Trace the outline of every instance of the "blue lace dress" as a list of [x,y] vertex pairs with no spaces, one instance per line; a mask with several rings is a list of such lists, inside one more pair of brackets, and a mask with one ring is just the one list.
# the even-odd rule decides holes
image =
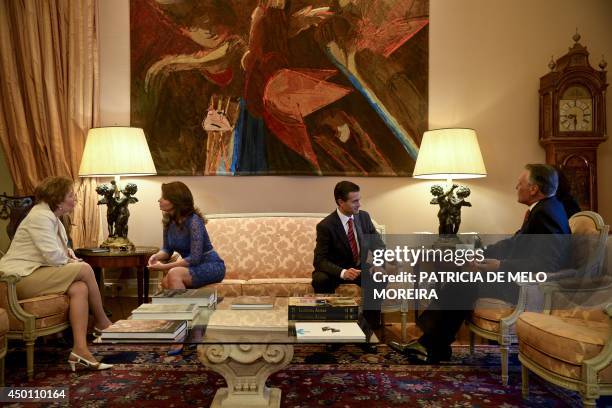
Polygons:
[[168,227],[164,229],[162,251],[170,255],[175,251],[179,253],[183,259],[189,263],[189,271],[192,278],[192,287],[198,288],[204,285],[222,281],[225,275],[225,266],[224,262],[214,250],[203,221],[197,214],[191,214],[180,227],[173,222]]

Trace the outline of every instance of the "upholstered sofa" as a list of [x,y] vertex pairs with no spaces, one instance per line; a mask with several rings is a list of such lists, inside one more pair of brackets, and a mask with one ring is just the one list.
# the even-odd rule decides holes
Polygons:
[[[311,282],[311,276],[313,269],[313,256],[316,238],[316,226],[327,214],[310,213],[302,214],[287,213],[273,214],[262,213],[258,214],[217,214],[207,215],[207,229],[214,247],[226,264],[226,275],[223,281],[215,285],[219,296],[262,295],[272,295],[281,297],[300,296],[313,293]],[[354,285],[347,284],[339,286],[337,293],[347,296],[360,296],[360,289]],[[379,232],[384,234],[384,227],[375,223]]]

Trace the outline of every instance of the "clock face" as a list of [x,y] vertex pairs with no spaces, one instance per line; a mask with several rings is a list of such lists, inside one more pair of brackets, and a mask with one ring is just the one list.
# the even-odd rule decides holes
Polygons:
[[582,87],[575,86],[568,89],[564,93],[562,98],[559,102],[559,130],[563,132],[578,131],[588,132],[593,130],[593,101],[588,90]]

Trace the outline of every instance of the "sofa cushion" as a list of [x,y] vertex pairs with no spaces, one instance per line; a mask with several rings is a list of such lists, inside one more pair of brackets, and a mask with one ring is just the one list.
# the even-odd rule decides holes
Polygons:
[[61,294],[51,294],[25,299],[18,302],[23,309],[28,313],[34,315],[37,319],[67,312],[69,307],[69,299],[67,295]]
[[310,278],[313,268],[313,258],[316,236],[316,225],[322,218],[316,217],[262,216],[264,217],[241,217],[209,218],[207,228],[214,247],[226,264],[226,279],[244,279],[244,280],[282,277],[287,278]]
[[537,350],[528,344],[523,342],[519,342],[519,352],[542,367],[548,370],[564,376],[578,380],[581,378],[581,365],[572,364],[552,357]]
[[472,314],[475,316],[491,321],[495,321],[499,322],[502,318],[509,316],[514,310],[514,305],[511,304],[499,299],[489,298],[480,298],[475,302]]
[[517,333],[520,341],[555,359],[564,361],[570,364],[580,365],[583,361],[594,357],[600,353],[608,336],[608,323],[588,321],[580,319],[560,317],[540,313],[526,312],[520,315],[517,324]]
[[48,328],[64,323],[68,323],[68,312],[67,312],[44,317],[39,319],[36,319],[35,323],[35,327],[38,329]]
[[265,279],[251,279],[242,285],[243,295],[250,296],[264,296],[271,295],[280,297],[301,296],[314,293],[311,283],[311,278],[269,278]]
[[351,297],[356,298],[361,298],[361,287],[355,284],[342,284],[337,288],[335,293],[341,296]]
[[212,287],[217,289],[217,295],[220,297],[235,297],[243,295],[242,290],[242,286],[246,281],[239,279],[224,279],[222,282],[209,285],[206,287]]
[[476,326],[484,330],[499,333],[500,331],[500,323],[501,319],[510,315],[514,310],[514,306],[511,304],[499,299],[489,298],[479,298],[474,305],[473,311],[470,317],[470,321]]
[[498,320],[495,321],[486,319],[476,315],[472,315],[470,318],[470,322],[479,328],[491,332],[500,333],[500,321]]

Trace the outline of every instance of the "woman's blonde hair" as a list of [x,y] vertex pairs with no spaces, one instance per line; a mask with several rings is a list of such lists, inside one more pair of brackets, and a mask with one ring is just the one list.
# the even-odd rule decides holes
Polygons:
[[47,177],[36,187],[34,194],[37,202],[44,202],[49,205],[51,211],[55,211],[65,199],[67,194],[74,189],[72,180],[66,177],[60,177]]

